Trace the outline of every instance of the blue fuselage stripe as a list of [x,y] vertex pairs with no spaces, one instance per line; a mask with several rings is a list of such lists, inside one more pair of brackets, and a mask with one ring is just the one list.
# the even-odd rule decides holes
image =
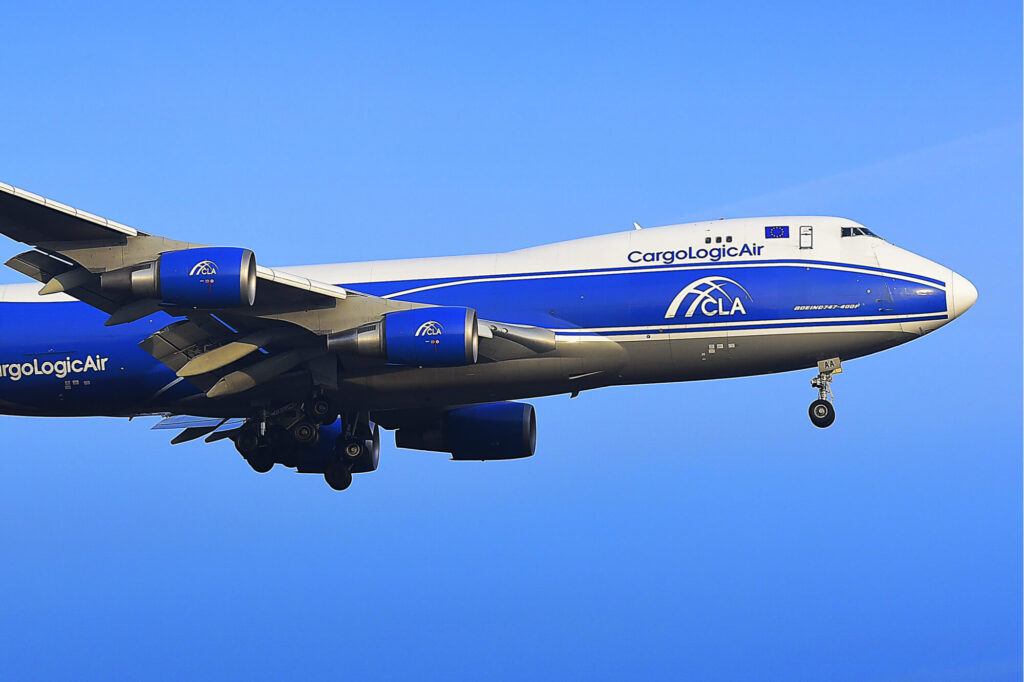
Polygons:
[[908,275],[898,277],[879,269],[831,263],[819,266],[806,261],[784,261],[774,264],[758,261],[750,263],[677,267],[608,269],[550,274],[525,274],[357,283],[345,283],[347,288],[378,296],[438,306],[467,306],[475,309],[482,318],[561,330],[583,330],[711,323],[781,324],[804,319],[946,315],[946,291],[924,278]]

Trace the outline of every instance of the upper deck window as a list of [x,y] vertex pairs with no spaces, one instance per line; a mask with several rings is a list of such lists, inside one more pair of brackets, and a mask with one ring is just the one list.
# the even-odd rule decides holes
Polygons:
[[867,228],[863,227],[841,227],[841,237],[866,236],[877,238],[881,238],[872,232]]

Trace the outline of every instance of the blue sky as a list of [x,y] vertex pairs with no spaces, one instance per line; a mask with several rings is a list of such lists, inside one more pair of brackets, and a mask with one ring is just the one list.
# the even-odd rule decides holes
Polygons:
[[505,463],[455,463],[439,455],[395,450],[386,436],[381,469],[337,495],[314,476],[252,473],[227,444],[172,446],[145,421],[0,419],[0,676],[15,678],[205,677],[402,679],[621,678],[907,680],[1019,679],[1021,674],[1021,9],[1019,3],[668,4],[191,4],[20,4],[6,8],[0,34],[1,180],[143,229],[183,239],[250,246],[267,265],[488,252],[649,225],[728,216],[796,213],[845,215],[973,280],[981,295],[966,317],[915,343],[850,363],[836,382],[838,422],[821,432],[806,420],[810,372],[712,382],[613,389],[537,400],[541,443],[534,459]]

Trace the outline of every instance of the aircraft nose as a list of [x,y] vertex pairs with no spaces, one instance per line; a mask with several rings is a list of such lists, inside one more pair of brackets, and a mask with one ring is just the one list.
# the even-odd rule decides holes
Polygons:
[[952,313],[955,318],[961,315],[974,305],[978,296],[977,288],[967,279],[956,272],[952,272],[951,283]]

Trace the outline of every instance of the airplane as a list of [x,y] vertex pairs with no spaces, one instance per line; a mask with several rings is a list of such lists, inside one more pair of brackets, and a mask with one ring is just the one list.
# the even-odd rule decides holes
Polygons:
[[534,408],[521,399],[622,385],[717,379],[816,368],[809,416],[815,427],[833,424],[832,381],[845,362],[920,338],[960,316],[976,302],[977,290],[963,275],[887,242],[855,220],[820,216],[754,217],[634,229],[502,253],[268,268],[247,247],[206,245],[156,236],[0,183],[0,233],[31,247],[5,264],[38,283],[0,286],[0,413],[30,416],[160,416],[156,428],[180,431],[171,442],[230,440],[250,467],[261,474],[278,465],[323,476],[333,490],[348,489],[354,475],[378,469],[381,428],[395,431],[396,447],[447,453],[455,460],[506,460],[535,454],[537,426]]

